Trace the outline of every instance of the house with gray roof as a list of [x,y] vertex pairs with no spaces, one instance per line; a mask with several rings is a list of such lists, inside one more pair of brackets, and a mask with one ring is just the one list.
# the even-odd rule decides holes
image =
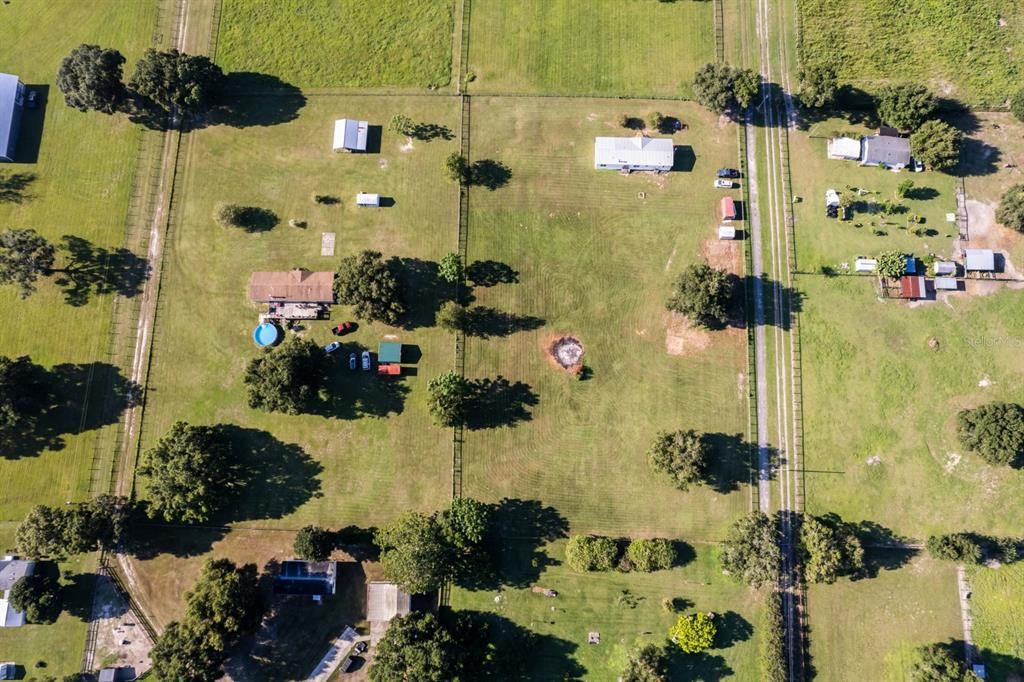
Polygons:
[[674,146],[671,138],[652,138],[637,136],[633,137],[595,137],[595,155],[594,168],[599,169],[609,169],[623,171],[655,171],[666,172],[671,170],[674,164]]
[[14,161],[23,110],[25,102],[25,86],[16,75],[0,73],[0,161],[10,162]]
[[332,148],[334,152],[367,152],[369,126],[368,121],[351,119],[337,119],[335,123]]
[[911,164],[910,142],[907,138],[877,135],[862,138],[862,146],[861,165],[882,166],[892,169],[903,169]]
[[24,613],[17,611],[10,605],[9,598],[10,591],[18,580],[23,577],[33,575],[35,568],[35,561],[19,560],[14,556],[9,555],[0,560],[0,591],[3,595],[0,599],[0,627],[19,627],[25,623]]

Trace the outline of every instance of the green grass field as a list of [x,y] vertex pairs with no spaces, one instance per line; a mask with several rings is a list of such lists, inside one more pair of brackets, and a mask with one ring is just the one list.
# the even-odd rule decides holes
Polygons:
[[[913,650],[920,645],[962,639],[954,564],[887,551],[869,553],[868,560],[882,563],[877,577],[853,582],[845,579],[832,585],[811,585],[807,592],[809,620],[810,662],[815,674],[813,679],[823,682],[857,682],[864,680],[908,682]],[[889,569],[885,565],[901,567]]]
[[[472,430],[466,435],[464,494],[485,499],[508,497],[540,500],[569,518],[573,530],[635,535],[665,534],[693,539],[718,539],[725,524],[748,507],[744,335],[736,328],[709,334],[703,351],[687,345],[685,356],[667,353],[665,300],[673,277],[688,264],[699,260],[706,240],[715,236],[718,191],[711,188],[715,168],[735,164],[735,129],[689,104],[664,111],[688,121],[690,129],[676,136],[676,144],[691,147],[693,168],[661,176],[639,174],[631,177],[593,169],[593,136],[618,134],[613,122],[622,110],[644,112],[655,103],[497,98],[474,100],[472,157],[506,163],[513,174],[506,188],[470,191],[469,261],[498,261],[518,272],[518,283],[475,288],[477,304],[545,321],[541,328],[467,342],[466,371],[469,377],[501,377],[526,384],[538,403],[525,408],[528,418],[506,427]],[[721,472],[734,480],[734,492],[725,496],[706,489],[679,493],[649,468],[645,453],[657,431],[692,427],[718,436]],[[584,362],[593,375],[581,382],[551,365],[544,347],[561,334],[575,335],[585,346]]]
[[[450,496],[451,431],[434,427],[426,409],[425,380],[452,367],[452,336],[432,326],[437,300],[432,297],[431,264],[456,246],[456,187],[443,180],[439,167],[454,145],[441,139],[404,148],[405,141],[385,131],[379,154],[335,154],[329,149],[334,120],[347,115],[384,123],[398,111],[420,120],[455,128],[456,101],[444,98],[316,97],[298,111],[298,118],[286,124],[259,128],[214,127],[192,134],[179,190],[185,198],[168,242],[142,446],[149,446],[176,421],[237,424],[256,466],[269,466],[279,478],[258,482],[225,520],[296,528],[312,521],[332,526],[381,523],[406,509],[434,510]],[[341,257],[367,248],[410,260],[402,267],[409,279],[410,329],[398,329],[363,322],[338,354],[330,391],[342,397],[343,406],[325,415],[287,416],[248,409],[242,377],[247,362],[259,352],[250,338],[259,312],[246,298],[250,272],[303,266],[312,270],[335,270]],[[348,352],[363,347],[374,350],[387,334],[419,350],[421,357],[409,376],[390,383],[347,369]],[[211,217],[220,201],[259,206],[274,211],[282,222],[268,232],[251,233],[223,229]],[[330,321],[310,323],[304,333],[324,345],[332,340],[330,327],[350,318],[345,306],[337,306]],[[366,190],[393,198],[394,206],[377,210],[355,208],[355,193]],[[336,232],[335,257],[320,256],[321,232]],[[327,206],[312,203],[312,193],[336,195],[341,203]],[[309,222],[304,230],[288,226],[292,217]]]
[[1024,673],[1024,619],[1019,606],[1024,598],[1024,564],[1017,563],[993,569],[979,566],[971,569],[968,576],[971,589],[972,634],[982,662],[986,665],[989,679],[1001,681],[1012,679],[1010,675]]
[[[123,244],[127,203],[133,177],[139,131],[123,117],[79,112],[66,106],[53,81],[61,59],[83,41],[118,47],[132,62],[150,42],[157,6],[152,2],[123,3],[109,0],[88,5],[62,0],[39,7],[13,3],[2,8],[3,23],[13,33],[7,38],[3,70],[18,74],[24,83],[43,94],[40,109],[26,111],[16,164],[4,164],[3,171],[35,175],[21,202],[0,202],[0,226],[31,227],[56,243],[65,235],[75,235],[96,248],[111,249]],[[51,426],[59,433],[42,447],[29,446],[0,458],[0,477],[5,482],[0,496],[0,517],[19,520],[33,503],[60,503],[89,494],[90,471],[100,424],[110,424],[96,413],[106,383],[96,379],[107,371],[105,360],[111,316],[111,295],[88,294],[70,305],[69,288],[45,281],[34,296],[22,302],[12,287],[0,290],[0,300],[9,312],[9,322],[0,328],[0,353],[11,356],[27,354],[47,368],[62,364],[64,373],[76,381],[67,394],[68,406]]]
[[269,74],[301,88],[421,88],[446,86],[451,79],[451,59],[453,39],[453,0],[414,0],[410,2],[361,2],[357,0],[279,0],[269,3],[258,0],[224,0],[216,60],[227,71],[248,71]]
[[966,103],[1002,106],[1005,99],[1019,88],[1019,71],[1024,65],[1024,12],[1020,3],[1013,0],[907,0],[898,4],[882,0],[861,0],[838,2],[831,0],[799,0],[800,22],[800,57],[805,63],[832,62],[838,66],[841,81],[872,91],[887,82],[900,80],[926,83],[937,95],[960,100]]
[[[536,635],[523,662],[522,679],[561,679],[616,680],[625,666],[628,653],[638,644],[663,643],[677,616],[663,607],[664,600],[675,600],[683,605],[682,612],[715,611],[719,632],[713,650],[694,656],[677,650],[670,658],[671,679],[717,680],[729,677],[744,680],[757,679],[757,628],[761,602],[757,593],[730,581],[721,574],[713,548],[702,544],[684,566],[648,574],[623,574],[618,572],[579,574],[556,562],[543,567],[535,578],[535,584],[558,592],[554,600],[532,592],[527,586],[494,592],[453,590],[452,608],[475,611],[495,624],[496,642],[507,644],[523,627]],[[547,554],[561,560],[565,551],[563,541],[543,547]],[[588,632],[600,632],[600,644],[588,645]],[[507,550],[512,558],[517,554],[516,543],[509,543]]]
[[528,0],[512,3],[499,0],[478,0],[472,3],[469,71],[476,76],[468,88],[475,93],[522,93],[560,95],[582,94],[600,96],[691,96],[690,83],[698,66],[715,59],[712,3],[706,2],[657,3],[644,0]]

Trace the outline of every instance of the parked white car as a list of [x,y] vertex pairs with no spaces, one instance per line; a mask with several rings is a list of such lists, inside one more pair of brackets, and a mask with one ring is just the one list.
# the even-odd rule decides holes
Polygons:
[[716,179],[714,183],[714,188],[727,189],[731,189],[734,187],[734,183],[728,179]]

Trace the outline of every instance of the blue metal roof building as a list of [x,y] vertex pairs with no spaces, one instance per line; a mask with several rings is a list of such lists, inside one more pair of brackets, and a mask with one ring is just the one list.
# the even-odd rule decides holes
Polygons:
[[10,162],[14,160],[24,103],[25,93],[25,88],[17,76],[9,74],[0,73],[0,161]]

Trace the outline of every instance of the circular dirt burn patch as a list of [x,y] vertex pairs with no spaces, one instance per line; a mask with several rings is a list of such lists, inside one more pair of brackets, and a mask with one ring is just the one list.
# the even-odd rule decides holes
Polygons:
[[584,353],[584,348],[582,343],[576,338],[572,336],[561,336],[552,341],[548,348],[548,352],[550,356],[559,367],[569,372],[576,373],[582,369],[582,361]]

